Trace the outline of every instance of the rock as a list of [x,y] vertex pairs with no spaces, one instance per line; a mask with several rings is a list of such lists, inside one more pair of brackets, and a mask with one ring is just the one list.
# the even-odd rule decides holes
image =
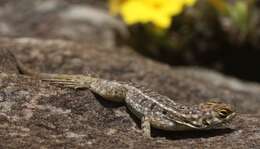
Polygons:
[[[190,148],[260,148],[260,98],[260,85],[241,81],[212,71],[196,68],[177,68],[149,60],[126,48],[116,48],[116,38],[119,34],[119,39],[127,37],[126,28],[121,22],[104,13],[104,9],[84,5],[89,1],[47,0],[36,0],[32,1],[24,0],[5,0],[0,2],[0,35],[0,87],[0,148],[95,148],[99,149],[112,148]],[[181,103],[190,105],[199,103],[212,98],[218,98],[235,106],[239,114],[230,125],[229,129],[205,131],[175,132],[169,132],[152,129],[153,139],[144,138],[140,130],[140,123],[127,109],[123,104],[108,102],[87,90],[76,90],[53,86],[36,78],[19,74],[13,55],[7,50],[9,50],[28,67],[40,72],[75,74],[85,74],[90,73],[104,78],[125,81],[134,81],[153,89]],[[49,40],[54,38],[62,40]],[[47,40],[40,40],[39,37]]]
[[128,32],[127,28],[122,21],[113,17],[104,9],[85,4],[74,3],[71,1],[67,1],[61,0],[57,1],[49,0],[35,0],[31,1],[25,0],[10,0],[6,2],[0,2],[0,35],[7,37],[28,37],[55,38],[79,41],[79,42],[96,43],[96,41],[102,41],[98,43],[101,47],[114,47],[118,44],[122,44],[122,42],[128,39]]
[[0,62],[1,66],[0,64],[0,72],[16,73],[20,73],[19,72],[17,68],[17,65],[14,63],[16,60],[14,56],[9,50],[5,49],[1,49],[0,56],[1,57]]
[[[0,66],[2,73],[0,73],[0,144],[1,148],[103,148],[208,148],[260,148],[260,118],[259,113],[260,95],[260,85],[240,81],[208,70],[189,68],[172,68],[166,65],[145,58],[126,48],[119,49],[111,48],[97,48],[88,44],[82,44],[61,40],[43,40],[32,38],[16,38],[14,39],[0,38],[0,59],[11,57],[8,63],[1,61]],[[139,122],[127,109],[123,104],[108,102],[87,90],[76,90],[53,86],[45,82],[40,81],[36,78],[19,74],[14,66],[15,62],[5,49],[9,50],[28,67],[40,72],[75,74],[81,74],[92,73],[106,79],[113,79],[125,81],[131,80],[147,86],[181,103],[191,105],[216,97],[235,106],[239,114],[230,125],[228,129],[204,131],[172,132],[168,132],[154,129],[152,131],[153,138],[149,139],[142,136]],[[10,69],[15,71],[4,71]]]

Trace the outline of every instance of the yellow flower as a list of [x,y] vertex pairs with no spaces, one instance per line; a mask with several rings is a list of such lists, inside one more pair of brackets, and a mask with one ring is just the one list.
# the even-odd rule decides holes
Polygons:
[[146,24],[147,23],[151,23],[160,28],[165,29],[169,27],[170,26],[172,17],[177,15],[182,12],[184,6],[191,6],[197,1],[195,0],[110,0],[110,9],[113,15],[114,14],[120,14],[125,22],[129,25],[132,25],[138,23]]

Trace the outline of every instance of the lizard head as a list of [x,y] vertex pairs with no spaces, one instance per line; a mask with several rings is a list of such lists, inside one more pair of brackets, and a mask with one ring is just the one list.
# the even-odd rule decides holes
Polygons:
[[221,102],[215,101],[210,101],[208,102],[199,104],[198,107],[197,111],[193,117],[194,119],[195,120],[191,121],[191,125],[195,127],[194,128],[204,129],[211,128],[221,128],[224,126],[234,118],[236,114],[232,107],[229,105]]

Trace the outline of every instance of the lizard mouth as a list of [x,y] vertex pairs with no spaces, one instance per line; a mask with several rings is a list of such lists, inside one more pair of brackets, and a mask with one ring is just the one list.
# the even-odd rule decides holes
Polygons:
[[232,119],[236,116],[236,113],[234,112],[232,113],[226,117],[223,121],[225,123],[230,123]]
[[219,122],[212,125],[210,125],[206,128],[208,128],[223,129],[228,127],[228,126],[231,122],[231,121],[236,115],[236,113],[234,112],[230,114]]
[[218,120],[214,122],[215,121],[211,121],[206,119],[202,120],[202,124],[204,125],[198,125],[194,124],[193,123],[191,127],[195,129],[221,129],[225,128],[229,125],[231,121],[236,115],[236,113],[234,112],[230,114],[224,118]]

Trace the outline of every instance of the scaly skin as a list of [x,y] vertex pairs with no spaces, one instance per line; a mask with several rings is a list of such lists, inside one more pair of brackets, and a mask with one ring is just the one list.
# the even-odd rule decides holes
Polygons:
[[142,121],[142,128],[145,136],[150,137],[150,132],[151,126],[161,129],[168,130],[174,130],[207,129],[222,128],[227,123],[231,121],[234,117],[236,113],[230,105],[224,103],[213,101],[202,103],[198,105],[188,106],[183,105],[175,102],[171,99],[165,96],[159,94],[143,87],[141,87],[132,83],[124,83],[115,81],[111,81],[93,77],[86,75],[77,75],[55,74],[38,73],[26,68],[17,60],[18,67],[20,71],[24,74],[38,77],[42,80],[47,81],[53,84],[57,84],[61,85],[65,87],[78,88],[88,89],[95,93],[100,95],[105,99],[112,101],[120,102],[124,102],[129,109]]

